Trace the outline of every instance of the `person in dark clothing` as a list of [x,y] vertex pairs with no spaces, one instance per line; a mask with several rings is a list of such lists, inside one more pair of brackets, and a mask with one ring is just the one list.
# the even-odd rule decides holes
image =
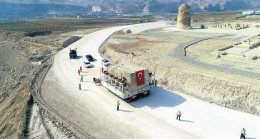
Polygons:
[[80,72],[82,72],[82,67],[80,65]]
[[81,75],[80,82],[83,82],[83,75]]
[[117,111],[119,111],[119,106],[120,104],[118,100],[117,105]]
[[79,83],[79,90],[81,90],[81,83]]
[[246,136],[246,131],[244,127],[241,131],[240,139],[246,139],[245,134]]

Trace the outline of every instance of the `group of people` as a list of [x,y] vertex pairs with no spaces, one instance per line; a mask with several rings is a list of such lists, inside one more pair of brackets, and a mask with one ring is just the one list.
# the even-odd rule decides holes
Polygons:
[[94,77],[93,79],[93,83],[96,83],[94,84],[99,83],[100,86],[101,84],[101,79],[97,78]]
[[[80,65],[80,68],[78,70],[78,74],[80,77],[79,90],[81,90],[81,85],[82,87],[81,82],[83,82],[84,78],[83,80],[83,75],[81,74],[82,72],[82,68]],[[101,84],[101,80],[97,78],[94,77],[93,79],[93,83],[99,83],[100,86]]]
[[149,82],[149,85],[154,85],[156,88],[158,81],[154,79],[150,82],[152,83]]
[[79,67],[78,72],[79,76],[80,76],[82,71],[82,67],[80,65],[80,69]]

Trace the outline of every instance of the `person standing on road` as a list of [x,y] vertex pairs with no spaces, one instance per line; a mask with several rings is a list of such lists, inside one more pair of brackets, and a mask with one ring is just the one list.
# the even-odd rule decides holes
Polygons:
[[80,65],[80,72],[82,72],[82,67]]
[[181,113],[179,110],[176,115],[177,115],[177,118],[176,119],[180,121]]
[[101,79],[98,79],[98,82],[101,87]]
[[83,82],[83,75],[81,75],[80,82]]
[[101,68],[102,74],[104,72],[104,68],[103,67]]
[[241,131],[240,139],[246,139],[245,135],[246,137],[246,131],[244,127]]
[[157,85],[157,80],[155,80],[155,88]]
[[152,85],[154,85],[155,80],[153,78],[152,82]]
[[120,104],[118,100],[117,105],[117,111],[119,111],[119,106]]
[[80,77],[80,69],[78,69],[78,73]]
[[79,90],[81,90],[81,83],[79,83]]

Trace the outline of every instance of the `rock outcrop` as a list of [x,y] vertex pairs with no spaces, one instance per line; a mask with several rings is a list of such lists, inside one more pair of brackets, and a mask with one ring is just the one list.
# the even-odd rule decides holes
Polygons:
[[179,11],[177,21],[177,28],[180,29],[189,29],[193,28],[191,26],[191,19],[190,10],[190,6],[185,3],[181,5],[178,10]]

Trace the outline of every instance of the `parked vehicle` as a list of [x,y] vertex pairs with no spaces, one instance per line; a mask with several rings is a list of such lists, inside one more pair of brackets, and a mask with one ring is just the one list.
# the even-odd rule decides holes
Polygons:
[[70,51],[69,55],[70,59],[77,57],[77,53],[76,49],[70,49]]
[[150,72],[148,72],[148,69],[137,65],[135,65],[128,63],[122,63],[124,64],[119,64],[111,66],[108,66],[106,71],[102,71],[101,73],[102,85],[115,95],[123,99],[127,102],[130,102],[142,97],[148,96],[150,94],[150,90],[154,87],[156,87],[156,85],[155,85],[157,82],[154,78],[153,74]]
[[89,61],[84,61],[84,65],[86,68],[90,68],[93,67],[93,63],[92,65]]
[[93,62],[94,61],[94,57],[93,59],[92,55],[88,54],[87,56],[86,54],[86,58],[89,62]]
[[101,62],[101,64],[105,66],[109,66],[110,64],[110,62],[106,59],[102,59]]
[[133,32],[129,29],[128,28],[127,33],[131,33]]

